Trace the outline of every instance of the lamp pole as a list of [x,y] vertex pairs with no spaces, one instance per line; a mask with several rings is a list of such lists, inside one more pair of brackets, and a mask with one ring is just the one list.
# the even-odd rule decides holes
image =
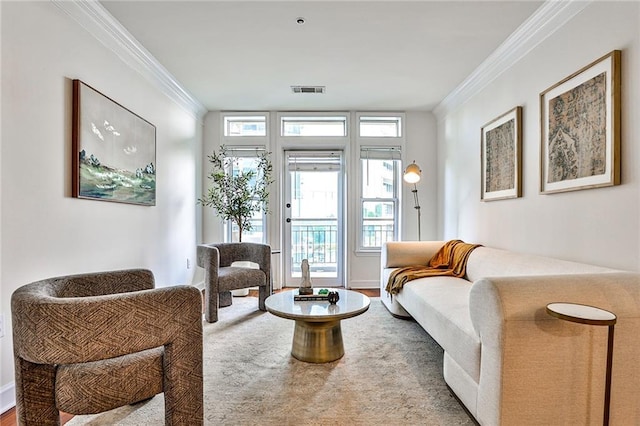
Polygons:
[[414,207],[417,211],[417,215],[418,235],[418,241],[421,241],[421,208],[419,204],[418,195],[417,185],[414,183],[414,188],[412,191],[414,198]]
[[413,193],[414,201],[414,207],[417,211],[418,229],[418,241],[421,241],[421,210],[418,198],[417,182],[419,182],[421,178],[421,170],[419,166],[414,162],[408,166],[405,170],[403,178],[405,182],[415,185],[411,191]]

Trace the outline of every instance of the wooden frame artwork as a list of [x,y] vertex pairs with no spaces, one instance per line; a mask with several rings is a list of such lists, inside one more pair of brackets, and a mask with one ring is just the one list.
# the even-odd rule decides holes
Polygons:
[[481,181],[481,201],[488,201],[520,197],[522,193],[522,173],[521,169],[522,157],[522,107],[518,106],[483,126],[481,130],[481,168],[482,172]]
[[156,130],[155,126],[79,80],[73,80],[73,128],[72,133],[73,171],[72,196],[79,198],[154,206],[156,198]]
[[552,193],[616,185],[620,184],[620,123],[621,51],[615,50],[590,64],[541,93],[540,98],[541,116],[540,193]]

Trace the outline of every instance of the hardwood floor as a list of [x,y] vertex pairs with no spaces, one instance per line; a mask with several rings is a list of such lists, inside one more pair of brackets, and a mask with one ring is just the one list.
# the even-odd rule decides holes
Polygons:
[[380,297],[380,289],[354,289],[354,291],[357,291],[364,294],[369,297]]
[[[0,415],[0,426],[17,426],[15,408],[14,408]],[[369,297],[380,297],[380,289],[355,289],[353,290],[364,294]],[[60,412],[61,416],[60,421],[62,426],[69,421],[74,415]],[[258,296],[258,290],[250,290],[249,295],[256,297]],[[284,289],[274,291],[276,292],[287,291],[295,289],[293,288],[282,288]]]
[[[8,411],[0,415],[0,426],[17,426],[17,424],[15,408],[13,408]],[[60,424],[63,425],[67,423],[73,416],[73,415],[61,412],[60,413]]]

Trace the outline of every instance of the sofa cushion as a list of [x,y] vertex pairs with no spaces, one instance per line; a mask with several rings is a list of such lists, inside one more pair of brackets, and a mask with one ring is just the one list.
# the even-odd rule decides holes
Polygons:
[[471,254],[467,263],[466,278],[472,282],[487,277],[549,275],[591,273],[616,272],[616,270],[597,266],[532,255],[485,247],[478,247]]
[[480,364],[480,340],[472,325],[469,309],[469,295],[472,283],[460,278],[448,277],[428,277],[408,282],[400,293],[396,296],[398,301],[413,317],[464,370],[477,382],[479,378]]

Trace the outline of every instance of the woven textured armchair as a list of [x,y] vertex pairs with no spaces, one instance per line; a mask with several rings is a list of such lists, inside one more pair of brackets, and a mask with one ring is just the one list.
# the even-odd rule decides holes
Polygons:
[[[259,309],[266,312],[265,299],[272,294],[271,273],[271,249],[269,245],[244,242],[239,243],[224,243],[205,245],[198,245],[197,250],[198,266],[205,268],[205,319],[210,323],[218,321],[218,308],[231,305],[232,301],[231,290],[243,289],[250,287],[259,287]],[[249,261],[257,264],[259,269],[231,266],[235,261]]]
[[94,414],[147,399],[165,392],[165,425],[201,425],[203,420],[202,345],[202,301],[200,292],[192,287],[182,286],[154,289],[154,276],[149,270],[126,270],[51,278],[23,286],[13,293],[11,301],[16,380],[17,421],[21,425],[59,425],[59,411],[75,414]]

